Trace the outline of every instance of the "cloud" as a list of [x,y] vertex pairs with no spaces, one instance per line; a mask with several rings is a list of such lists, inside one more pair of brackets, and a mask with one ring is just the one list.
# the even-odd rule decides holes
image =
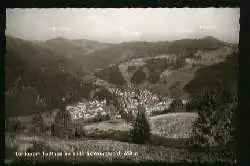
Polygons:
[[[130,38],[136,38],[140,37],[141,33],[137,31],[131,29],[123,24],[119,23],[112,23],[112,20],[108,19],[102,19],[104,18],[99,16],[94,15],[87,16],[86,19],[88,26],[91,27],[91,31],[95,33],[92,33],[96,36],[102,37],[109,36],[109,38],[116,38],[118,37],[126,40]],[[114,19],[113,21],[115,21]]]
[[70,31],[70,29],[69,28],[61,27],[60,27],[53,26],[49,28],[54,32],[64,32],[69,33]]

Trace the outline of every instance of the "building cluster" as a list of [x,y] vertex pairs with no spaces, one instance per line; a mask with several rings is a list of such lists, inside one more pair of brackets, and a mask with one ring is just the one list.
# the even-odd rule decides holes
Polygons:
[[[109,90],[113,93],[115,93],[118,98],[118,99],[120,105],[126,113],[128,113],[132,112],[132,114],[136,116],[137,111],[139,104],[142,104],[145,109],[147,115],[150,116],[153,112],[162,111],[169,108],[170,104],[171,104],[173,99],[165,97],[160,99],[159,97],[148,90],[146,89],[139,89],[131,88],[125,89],[113,88],[109,88]],[[120,119],[121,117],[118,112],[114,106],[107,105],[107,104],[106,100],[95,100],[91,101],[84,101],[77,103],[79,104],[67,106],[66,110],[70,112],[72,119],[82,119],[87,120],[93,118],[94,118],[99,115],[104,115],[102,116],[108,115],[112,119]]]
[[113,91],[112,92],[116,93],[118,97],[122,107],[126,113],[132,112],[135,116],[139,105],[140,104],[142,104],[145,109],[146,113],[146,114],[150,116],[152,113],[153,112],[162,111],[169,108],[170,104],[171,104],[173,99],[166,97],[161,98],[161,99],[155,94],[146,89],[139,89],[131,88],[124,90],[123,90],[115,88],[109,90]]
[[95,117],[100,115],[103,116],[109,115],[112,119],[118,119],[122,117],[112,108],[113,107],[107,106],[106,100],[100,100],[102,101],[97,100],[93,100],[89,101],[84,100],[84,101],[77,103],[79,104],[71,105],[66,107],[66,110],[70,112],[71,116],[71,118],[75,120],[78,119],[82,119],[87,120],[95,118]]
[[79,104],[68,106],[67,105],[66,110],[70,112],[72,119],[90,119],[95,117],[99,114],[104,115],[106,115],[106,112],[104,110],[105,104],[106,106],[106,102],[105,100],[101,101],[95,100],[93,101],[84,101],[77,103]]
[[185,62],[188,64],[196,64],[197,63],[195,59],[191,58],[185,58]]

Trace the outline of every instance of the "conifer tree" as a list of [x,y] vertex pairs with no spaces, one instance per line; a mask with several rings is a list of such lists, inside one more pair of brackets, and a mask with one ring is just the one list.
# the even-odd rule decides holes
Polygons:
[[34,126],[34,130],[35,134],[43,134],[45,131],[46,126],[43,119],[41,115],[41,113],[36,113],[33,118],[32,122]]
[[150,126],[145,113],[145,108],[139,105],[136,119],[133,125],[133,129],[131,130],[132,142],[136,143],[137,144],[142,144],[148,142],[146,141],[150,141]]

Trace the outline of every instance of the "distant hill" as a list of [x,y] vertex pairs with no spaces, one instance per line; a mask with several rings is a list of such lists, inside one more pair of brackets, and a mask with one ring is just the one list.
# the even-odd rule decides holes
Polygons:
[[96,51],[88,55],[83,57],[83,62],[85,66],[92,67],[103,67],[111,64],[115,64],[123,62],[127,60],[130,60],[134,58],[147,57],[151,57],[163,54],[172,54],[170,53],[178,54],[182,54],[186,56],[191,55],[199,50],[215,50],[225,45],[225,43],[216,39],[212,37],[208,37],[201,39],[184,39],[171,42],[157,42],[153,43],[147,42],[135,42],[123,43],[109,46],[108,48]]
[[56,38],[41,42],[38,42],[39,45],[44,48],[48,49],[53,52],[62,56],[64,56],[73,60],[76,62],[79,60],[81,60],[81,57],[89,54],[95,51],[100,50],[101,50],[108,47],[108,46],[112,44],[107,43],[103,43],[95,41],[84,39],[67,39],[59,37],[60,38]]
[[[62,66],[65,72],[76,76],[82,74],[90,72],[81,66],[76,64],[75,62],[48,49],[42,47],[34,42],[27,41],[12,37],[8,36],[6,38],[6,64],[5,69],[14,72],[20,73],[22,70],[24,78],[22,79],[27,79],[31,75],[36,77],[42,73],[56,73],[60,72]],[[16,68],[18,65],[14,63],[20,63],[21,66],[17,69]],[[12,75],[6,73],[6,77],[11,77]],[[10,82],[8,82],[8,85],[13,84]],[[26,83],[32,83],[31,81]]]

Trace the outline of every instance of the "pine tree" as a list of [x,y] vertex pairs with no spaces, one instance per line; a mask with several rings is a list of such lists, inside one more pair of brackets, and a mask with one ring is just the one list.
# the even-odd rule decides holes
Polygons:
[[132,142],[136,143],[137,144],[142,144],[148,142],[146,141],[150,141],[150,126],[145,113],[145,108],[139,106],[138,109],[137,116],[134,124],[133,125],[133,129],[131,130]]
[[56,116],[55,119],[55,121],[52,127],[52,132],[54,133],[51,133],[58,137],[63,137],[65,136],[64,132],[65,133],[68,127],[68,124],[70,120],[70,113],[67,111],[59,111]]
[[50,128],[51,134],[51,136],[56,136],[56,131],[55,133],[56,128],[55,123],[53,123]]
[[46,126],[43,119],[41,115],[41,113],[36,113],[33,118],[32,122],[34,126],[34,133],[39,134],[43,134],[45,131]]
[[74,133],[74,137],[77,138],[81,138],[85,136],[85,132],[83,127],[80,125],[74,124],[75,132]]

